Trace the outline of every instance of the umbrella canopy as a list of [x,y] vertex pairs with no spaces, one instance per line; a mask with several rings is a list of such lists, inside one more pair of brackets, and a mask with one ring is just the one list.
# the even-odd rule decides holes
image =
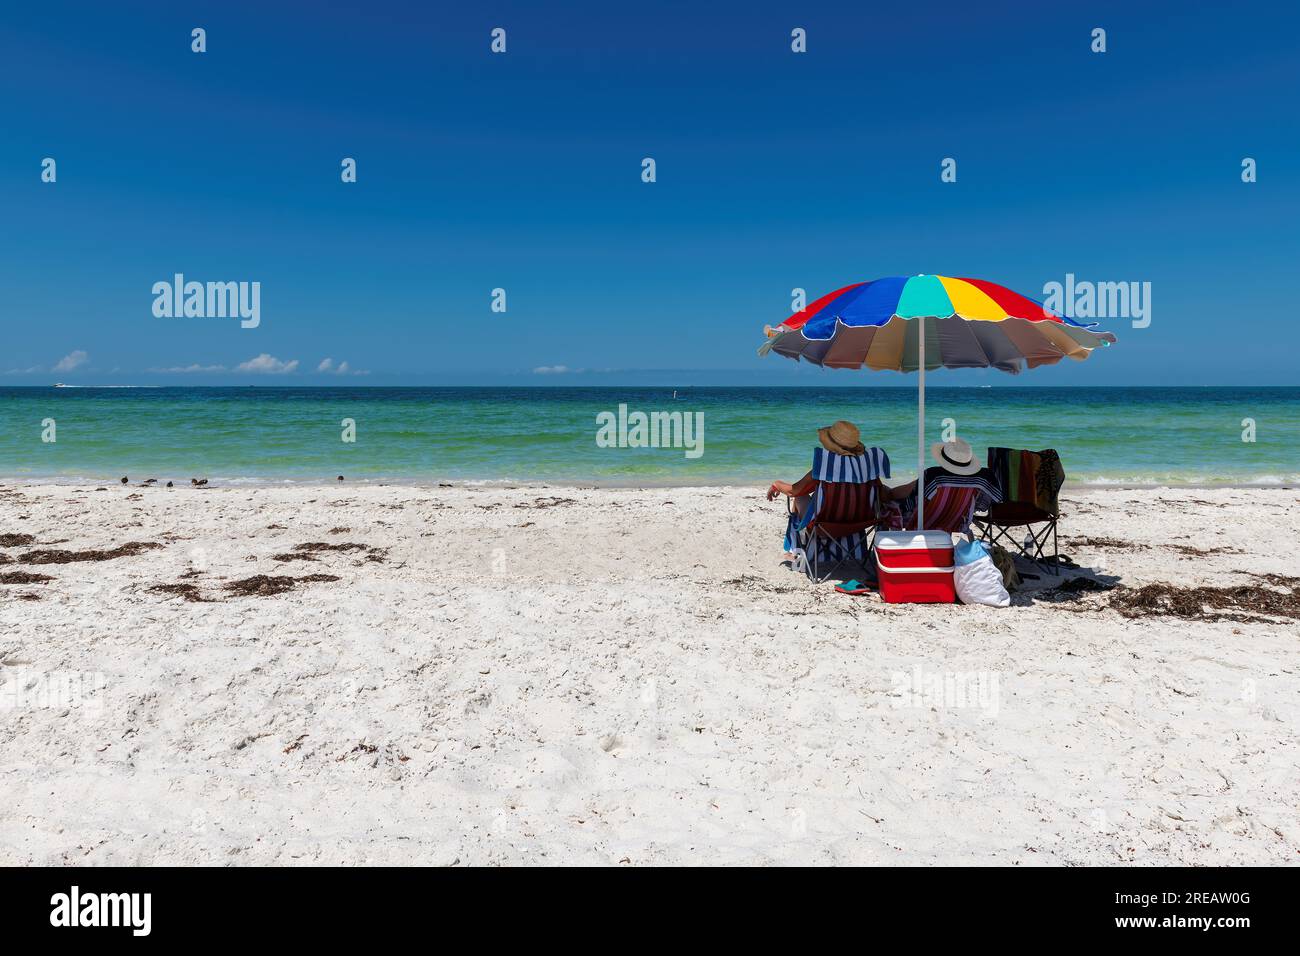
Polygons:
[[[770,339],[759,349],[833,368],[868,368],[874,370],[918,371],[918,481],[924,476],[925,444],[925,370],[940,368],[996,368],[1012,374],[1067,358],[1084,361],[1094,348],[1115,343],[1115,335],[1049,311],[1040,304],[1002,286],[980,279],[922,275],[907,277],[889,277],[849,285],[820,298],[767,333]],[[918,529],[924,529],[924,488],[918,487]]]
[[910,277],[888,277],[846,286],[817,300],[773,329],[760,354],[768,351],[830,367],[909,371],[918,370],[923,345],[926,368],[996,368],[1011,373],[1069,358],[1083,361],[1094,348],[1116,342],[1114,335],[1051,312],[1038,303],[997,284],[980,279],[921,275]]

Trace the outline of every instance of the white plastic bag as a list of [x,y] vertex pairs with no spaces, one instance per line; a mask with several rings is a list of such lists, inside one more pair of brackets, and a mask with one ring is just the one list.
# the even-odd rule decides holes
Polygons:
[[981,604],[996,607],[1007,607],[1010,603],[1010,597],[1003,584],[1002,574],[993,562],[983,545],[978,540],[958,543],[954,550],[954,584],[958,598],[965,604]]

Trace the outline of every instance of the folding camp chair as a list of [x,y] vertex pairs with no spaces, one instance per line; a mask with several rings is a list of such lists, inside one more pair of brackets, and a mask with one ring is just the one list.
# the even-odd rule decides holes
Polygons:
[[[926,470],[924,477],[924,488],[926,496],[925,518],[926,530],[937,530],[969,535],[972,539],[971,526],[976,509],[1000,500],[1001,493],[990,475],[984,470],[974,475],[960,476],[950,474],[941,468],[933,467]],[[906,499],[903,529],[916,531],[917,512],[915,495]]]
[[789,516],[785,545],[786,550],[802,557],[802,568],[815,583],[823,582],[850,560],[865,562],[870,552],[874,532],[883,519],[881,479],[889,477],[889,460],[883,449],[872,448],[857,456],[841,456],[817,447],[810,474],[815,486],[809,506],[801,518],[795,511],[792,500],[787,501]]
[[[1064,471],[1057,453],[1051,449],[1035,452],[1002,448],[989,448],[988,464],[1002,491],[1002,502],[991,505],[986,514],[974,516],[975,523],[981,528],[981,539],[991,544],[999,544],[1057,575],[1061,574],[1057,532],[1059,513],[1058,493],[1064,482]],[[1016,540],[1010,529],[1025,527],[1025,541]],[[1050,542],[1051,557],[1046,554]]]

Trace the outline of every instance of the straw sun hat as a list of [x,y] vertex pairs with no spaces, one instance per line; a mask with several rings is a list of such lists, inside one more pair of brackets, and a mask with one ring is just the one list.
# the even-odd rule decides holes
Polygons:
[[839,455],[850,456],[862,455],[866,450],[861,442],[858,428],[849,422],[841,420],[818,430],[819,441],[825,449]]
[[979,471],[981,466],[975,459],[970,445],[964,440],[958,438],[951,441],[932,444],[931,449],[932,456],[938,465],[948,472],[957,475],[972,475]]

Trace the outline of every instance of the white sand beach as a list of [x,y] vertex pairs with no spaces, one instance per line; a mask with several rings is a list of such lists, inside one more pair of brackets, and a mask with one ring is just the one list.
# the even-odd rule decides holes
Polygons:
[[[1120,591],[1054,591],[1055,577],[1029,581],[1011,608],[883,605],[878,596],[846,597],[779,566],[784,510],[755,488],[572,489],[354,486],[178,489],[8,484],[0,488],[0,728],[0,864],[1005,864],[1279,864],[1300,860],[1300,626],[1295,618],[1235,610],[1195,616],[1123,616],[1108,604]],[[1252,575],[1295,575],[1300,506],[1295,490],[1066,490],[1061,549],[1100,579],[1131,589],[1150,584],[1287,589],[1300,585]],[[292,581],[283,593],[238,595],[225,586],[255,575],[329,578]],[[55,551],[115,553],[67,563]]]

